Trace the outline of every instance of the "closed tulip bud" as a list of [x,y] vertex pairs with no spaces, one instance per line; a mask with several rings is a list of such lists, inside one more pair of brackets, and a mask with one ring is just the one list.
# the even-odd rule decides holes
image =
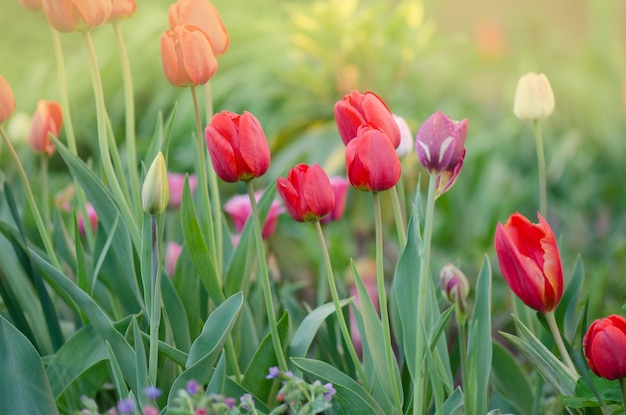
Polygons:
[[10,118],[13,113],[15,109],[15,102],[13,94],[11,89],[7,81],[0,75],[0,125]]
[[560,256],[555,237],[548,223],[538,213],[539,224],[534,224],[521,214],[516,213],[511,215],[505,224],[498,223],[494,243],[501,272],[505,280],[514,293],[529,307],[542,313],[552,312],[560,301],[563,291],[563,276]]
[[401,134],[397,124],[391,112],[382,99],[372,92],[359,93],[357,90],[352,92],[336,103],[334,109],[335,118],[340,136],[346,145],[357,136],[359,128],[367,124],[383,132],[392,143],[393,148],[397,148],[400,144],[401,138]]
[[538,120],[546,118],[553,113],[555,105],[555,98],[550,84],[546,76],[542,73],[527,73],[519,79],[516,90],[513,110],[516,117],[521,120]]
[[227,182],[247,181],[265,174],[269,167],[270,159],[270,152],[265,134],[258,120],[250,112],[245,112],[241,115],[230,112],[224,111],[214,115],[210,123],[205,130],[205,137],[212,163],[217,175],[223,180]]
[[305,164],[299,164],[290,170],[287,178],[281,177],[277,179],[277,189],[282,198],[289,213],[295,220],[300,222],[309,221],[317,221],[330,213],[334,207],[335,201],[333,190],[328,177],[321,167],[318,165],[309,166]]
[[[241,233],[244,227],[246,222],[252,213],[252,208],[249,196],[247,195],[236,195],[227,201],[224,205],[224,209],[230,216],[233,222],[235,229],[238,233]],[[266,239],[273,235],[276,229],[279,215],[283,213],[284,209],[278,200],[273,200],[262,227],[262,238]],[[258,203],[263,194],[262,190],[255,193],[255,198]]]
[[162,214],[168,206],[169,198],[169,188],[167,174],[167,170],[165,160],[161,152],[159,152],[150,167],[145,178],[142,189],[142,202],[143,210],[152,216],[158,216]]
[[612,316],[597,320],[590,326],[582,341],[582,346],[590,368],[596,375],[609,380],[621,379],[626,377],[626,356],[623,351],[626,350],[626,319],[618,315],[610,315]]
[[[169,208],[179,208],[181,204],[185,181],[187,174],[173,173],[168,173],[168,184],[170,192],[170,197],[168,205]],[[189,185],[190,191],[193,195],[197,187],[197,176],[194,174],[190,174],[188,178]]]
[[62,124],[62,112],[60,104],[56,102],[51,102],[40,100],[37,105],[37,109],[32,118],[30,131],[28,137],[29,145],[34,152],[41,153],[49,156],[53,154],[55,150],[55,146],[50,136],[58,137]]
[[177,26],[188,24],[196,25],[208,36],[212,43],[215,55],[218,56],[226,52],[228,48],[230,40],[226,29],[219,13],[212,3],[207,0],[179,0],[170,6],[169,11],[169,17],[170,27],[173,29]]
[[329,179],[332,187],[335,198],[335,204],[333,209],[330,214],[325,217],[320,222],[325,223],[338,220],[342,218],[344,214],[346,206],[348,191],[350,184],[349,180],[347,178],[338,176],[334,176]]
[[42,9],[42,1],[40,0],[18,0],[18,3],[23,7],[29,10],[34,11],[38,11]]
[[201,29],[193,25],[183,25],[167,31],[161,36],[161,51],[162,63],[166,77],[173,86],[193,86],[203,85],[211,79],[217,70],[217,63],[210,40]]
[[58,31],[63,32],[86,31],[107,22],[111,14],[112,8],[111,0],[42,0],[43,9],[50,24]]
[[469,294],[469,283],[464,273],[457,267],[451,264],[447,264],[442,269],[440,275],[440,284],[443,295],[449,302],[456,305],[457,309],[457,318],[461,324],[465,321],[467,314],[466,303],[466,299]]
[[401,167],[399,159],[392,144],[384,133],[377,129],[367,126],[360,129],[357,137],[348,143],[345,155],[348,179],[355,188],[365,191],[377,192],[389,189],[397,183],[401,175]]
[[112,0],[112,11],[110,16],[110,20],[114,21],[131,17],[135,13],[136,9],[136,0]]

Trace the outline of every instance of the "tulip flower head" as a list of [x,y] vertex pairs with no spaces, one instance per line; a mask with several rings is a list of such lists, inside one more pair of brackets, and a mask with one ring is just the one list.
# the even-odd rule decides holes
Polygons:
[[382,99],[372,92],[361,93],[357,91],[352,92],[336,103],[334,109],[335,118],[340,136],[346,145],[357,136],[358,130],[363,126],[368,124],[384,133],[392,143],[394,149],[400,145],[401,137],[400,131],[392,114],[387,106]]
[[582,345],[584,353],[590,368],[596,375],[609,380],[621,379],[626,377],[626,355],[623,350],[626,350],[626,319],[618,315],[610,315],[612,316],[597,320],[591,325],[583,338]]
[[[252,213],[252,208],[248,194],[244,195],[237,195],[228,200],[224,205],[224,209],[230,216],[233,222],[235,229],[238,233],[241,233],[244,227],[246,222]],[[278,200],[273,200],[264,222],[262,230],[262,238],[266,239],[273,235],[276,229],[279,215],[284,212],[284,209]],[[262,190],[255,193],[255,198],[258,203],[263,194]]]
[[7,81],[0,75],[0,125],[10,118],[13,113],[15,109],[15,100],[11,89]]
[[217,175],[226,182],[247,181],[265,174],[269,167],[270,159],[270,152],[265,134],[258,120],[250,112],[245,112],[241,115],[230,112],[224,111],[214,115],[210,123],[205,130],[205,137],[212,163]]
[[58,137],[62,124],[62,112],[60,104],[56,102],[48,102],[40,99],[37,106],[37,109],[32,118],[28,139],[31,149],[35,152],[41,153],[49,156],[53,154],[55,150],[55,146],[50,136]]
[[112,10],[110,20],[114,21],[131,17],[136,11],[136,0],[112,0]]
[[[179,208],[181,204],[185,181],[187,174],[175,173],[168,173],[168,182],[170,193],[170,200],[169,198],[168,208]],[[197,176],[194,174],[189,174],[188,177],[189,186],[191,194],[193,194],[197,187]]]
[[555,102],[554,95],[550,84],[546,76],[542,73],[531,73],[524,74],[519,80],[516,88],[513,111],[516,117],[521,120],[529,120],[533,121],[546,118],[554,112]]
[[174,86],[193,86],[203,85],[211,79],[217,70],[217,63],[210,40],[200,28],[194,25],[183,25],[167,31],[161,36],[161,53],[163,69],[167,79]]
[[440,285],[443,296],[451,303],[456,305],[457,318],[460,319],[459,323],[463,323],[467,317],[467,312],[466,299],[469,294],[469,283],[464,273],[457,267],[451,264],[446,264],[442,269],[440,275]]
[[170,26],[172,30],[177,26],[188,24],[196,25],[206,34],[211,41],[215,55],[218,56],[226,52],[229,46],[229,36],[219,13],[213,4],[207,0],[179,0],[170,6],[169,11],[169,18]]
[[145,178],[142,189],[142,202],[143,210],[152,216],[158,216],[162,214],[168,206],[169,198],[169,189],[166,164],[165,159],[160,151],[155,158],[148,171]]
[[555,237],[548,223],[538,213],[539,224],[532,223],[525,217],[518,213],[511,215],[505,224],[498,223],[494,243],[501,272],[505,280],[514,293],[529,307],[542,313],[552,312],[560,301],[563,291],[563,276],[560,256]]
[[322,223],[326,223],[332,221],[336,221],[342,218],[344,214],[346,206],[348,191],[350,184],[349,180],[347,178],[338,176],[334,176],[329,179],[332,187],[335,198],[335,204],[330,214],[325,217],[321,220]]
[[360,129],[357,137],[348,143],[345,154],[348,179],[352,185],[359,190],[375,192],[391,189],[397,183],[401,175],[401,167],[399,159],[391,142],[383,132],[371,127],[367,126]]
[[321,167],[317,164],[310,166],[303,164],[299,164],[290,170],[287,178],[279,177],[277,181],[277,189],[282,198],[289,213],[295,220],[300,222],[309,221],[315,221],[319,220],[331,212],[335,204],[335,199],[333,190],[328,177]]
[[53,28],[61,32],[87,31],[108,21],[110,17],[112,9],[112,4],[111,0],[42,0],[43,9],[49,22]]

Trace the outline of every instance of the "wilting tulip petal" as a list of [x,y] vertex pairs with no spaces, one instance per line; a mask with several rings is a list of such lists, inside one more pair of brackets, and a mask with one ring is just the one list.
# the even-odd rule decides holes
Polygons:
[[502,275],[511,289],[526,305],[539,312],[546,313],[555,309],[561,298],[563,290],[563,277],[560,256],[554,234],[546,221],[538,214],[540,224],[533,224],[521,214],[515,212],[504,225],[498,222],[495,238],[495,247]]

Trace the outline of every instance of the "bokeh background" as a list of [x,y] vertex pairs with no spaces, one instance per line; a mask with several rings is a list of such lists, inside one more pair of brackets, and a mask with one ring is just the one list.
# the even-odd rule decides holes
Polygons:
[[[511,112],[516,80],[528,71],[544,72],[550,80],[556,97],[556,111],[542,123],[548,164],[549,220],[558,236],[566,276],[580,254],[587,270],[583,293],[589,296],[590,318],[619,312],[626,297],[626,4],[619,0],[503,0],[423,0],[313,0],[214,0],[232,37],[229,51],[219,59],[219,68],[211,83],[215,111],[250,111],[262,122],[272,149],[272,167],[260,185],[269,185],[296,162],[321,163],[330,174],[344,174],[343,145],[335,130],[333,104],[351,89],[371,90],[382,96],[394,113],[405,117],[415,135],[422,121],[439,108],[455,119],[470,119],[465,165],[454,188],[438,200],[433,241],[434,248],[433,271],[449,261],[459,265],[473,282],[485,254],[494,261],[494,308],[507,316],[511,299],[495,265],[492,243],[495,226],[516,210],[533,219],[538,208],[536,152],[531,124],[518,121]],[[140,158],[148,147],[159,113],[167,116],[178,103],[169,160],[172,171],[191,171],[193,164],[193,113],[189,91],[172,87],[162,73],[159,45],[160,34],[168,28],[167,0],[138,0],[137,15],[122,23],[130,55],[134,81]],[[47,22],[41,13],[28,12],[11,0],[3,0],[0,10],[0,73],[12,86],[18,109],[8,128],[28,169],[37,162],[24,143],[28,120],[39,99],[59,100],[56,66]],[[72,113],[82,158],[97,161],[95,114],[85,51],[79,34],[62,34]],[[350,258],[369,257],[373,251],[373,227],[370,195],[351,190],[346,217],[328,229],[334,264],[340,272],[348,268]],[[292,280],[305,289],[320,263],[312,231],[284,215],[269,245],[284,278]],[[113,29],[102,26],[93,35],[102,70],[107,106],[117,138],[123,148],[124,100]],[[403,159],[403,185],[409,210],[422,171],[414,154]],[[69,180],[60,156],[52,157],[51,194],[65,186]],[[0,179],[18,183],[6,152],[0,150]],[[393,261],[398,254],[389,207],[387,256]],[[224,198],[245,190],[237,185],[222,185]]]

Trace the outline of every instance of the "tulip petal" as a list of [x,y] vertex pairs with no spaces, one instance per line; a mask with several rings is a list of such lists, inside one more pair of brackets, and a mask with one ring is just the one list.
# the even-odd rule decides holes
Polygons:
[[196,30],[190,29],[190,33],[182,39],[182,46],[183,64],[186,72],[194,85],[201,85],[206,83],[214,75],[217,68],[217,61],[213,52],[212,47],[208,38],[202,31],[194,26],[187,25],[188,28],[196,28]]
[[303,194],[308,203],[310,208],[318,219],[327,215],[334,207],[335,201],[333,189],[326,174],[319,165],[312,165],[308,170],[303,181]]
[[239,149],[243,161],[254,177],[259,177],[266,173],[270,162],[270,152],[266,137],[262,127],[257,119],[250,112],[244,112],[239,118]]
[[166,77],[170,83],[176,86],[183,86],[179,83],[180,77],[178,71],[180,66],[178,62],[178,54],[175,47],[175,34],[171,31],[166,31],[161,37],[161,52],[162,64]]
[[366,120],[385,133],[390,140],[394,148],[397,148],[400,144],[401,137],[400,130],[391,113],[387,106],[378,95],[371,92],[366,92],[365,97],[362,103],[362,109]]
[[232,147],[227,139],[211,124],[205,128],[205,133],[207,145],[213,166],[218,176],[223,180],[227,182],[235,182],[239,181],[236,170],[235,154]]
[[401,166],[397,155],[390,141],[385,134],[378,130],[372,128],[360,133],[356,140],[352,140],[346,150],[346,157],[348,168],[348,175],[353,186],[361,190],[374,191],[379,191],[386,190],[394,186],[400,178],[401,172]]
[[366,121],[362,114],[345,100],[336,102],[334,109],[335,118],[339,134],[346,146],[351,140],[357,136],[358,127],[366,123]]
[[296,220],[302,222],[304,221],[299,207],[300,203],[297,191],[293,185],[288,179],[283,177],[279,177],[276,183],[278,192],[281,196],[285,202],[285,205],[290,215]]
[[618,328],[613,326],[607,326],[596,334],[593,339],[590,350],[590,355],[592,358],[594,372],[600,376],[610,380],[622,378],[626,375],[626,354],[622,352],[626,349],[626,333]]

